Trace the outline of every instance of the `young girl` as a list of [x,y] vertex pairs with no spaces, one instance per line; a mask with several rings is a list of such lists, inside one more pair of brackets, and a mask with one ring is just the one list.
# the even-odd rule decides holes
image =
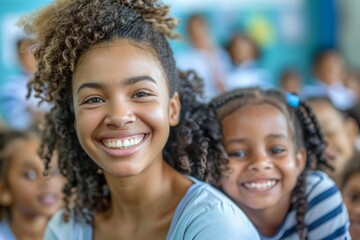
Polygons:
[[342,174],[342,179],[341,188],[344,201],[345,204],[349,213],[350,223],[350,233],[353,240],[360,240],[360,188],[359,184],[360,176],[360,152],[355,152],[352,159],[348,163],[347,167],[345,169]]
[[44,239],[44,234],[46,225],[51,215],[55,213],[62,205],[62,195],[61,191],[64,181],[56,167],[56,160],[58,159],[53,158],[48,176],[43,176],[44,167],[42,161],[39,157],[37,151],[40,144],[40,139],[38,135],[28,132],[19,132],[7,131],[0,134],[0,240],[30,239]]
[[[187,153],[193,160],[202,159],[208,159],[202,163],[208,166],[207,178],[213,180],[227,195],[231,197],[246,214],[254,224],[263,239],[345,239],[349,237],[348,228],[348,215],[342,201],[341,195],[333,181],[321,171],[311,171],[311,167],[327,166],[323,153],[325,146],[320,133],[318,125],[309,107],[295,95],[287,95],[275,90],[262,90],[254,88],[228,92],[211,101],[207,107],[193,112],[188,122],[184,122],[182,128],[187,137],[183,141],[183,146],[179,146],[180,158],[185,159]],[[187,138],[196,140],[200,144],[187,144]]]
[[[47,229],[46,239],[250,239],[258,239],[257,232],[251,223],[232,201],[210,186],[182,173],[189,173],[190,166],[197,166],[200,173],[204,167],[186,160],[176,161],[169,157],[177,142],[169,142],[165,152],[164,150],[170,134],[170,140],[176,141],[176,132],[170,129],[178,124],[181,104],[176,83],[181,81],[176,74],[174,58],[166,37],[174,37],[175,20],[167,16],[169,7],[152,0],[137,1],[125,0],[63,0],[59,0],[39,11],[24,27],[35,35],[39,44],[35,54],[40,66],[31,84],[37,95],[44,100],[53,101],[55,105],[49,116],[47,132],[44,136],[44,149],[52,150],[58,145],[60,157],[60,169],[68,180],[64,189],[66,208],[51,220]],[[183,96],[191,96],[186,89]],[[191,80],[192,74],[183,76]]]

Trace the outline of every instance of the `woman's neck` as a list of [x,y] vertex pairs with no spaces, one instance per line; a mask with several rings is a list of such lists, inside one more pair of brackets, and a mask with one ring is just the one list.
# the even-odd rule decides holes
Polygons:
[[10,225],[11,230],[17,239],[27,239],[42,240],[44,236],[46,225],[48,221],[48,217],[44,216],[27,216],[23,213],[21,213],[18,209],[12,208],[11,211],[11,220],[9,225]]
[[[102,234],[109,231],[105,229],[113,226],[116,230],[111,231],[114,235],[121,236],[126,240],[126,230],[129,235],[136,233],[145,237],[144,231],[149,233],[147,234],[152,234],[154,229],[161,229],[167,233],[174,213],[178,204],[185,194],[192,182],[174,169],[165,162],[158,166],[152,166],[140,175],[124,179],[116,179],[111,176],[105,175],[111,194],[111,206],[109,210],[103,213],[97,214],[94,222],[95,234],[99,239],[111,236]],[[120,228],[114,226],[124,226],[124,229]]]

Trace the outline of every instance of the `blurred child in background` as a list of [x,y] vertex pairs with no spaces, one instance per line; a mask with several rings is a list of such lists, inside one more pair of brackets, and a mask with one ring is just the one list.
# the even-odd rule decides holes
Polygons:
[[315,53],[312,65],[313,75],[313,85],[307,86],[304,90],[304,98],[321,97],[328,97],[335,106],[339,109],[344,110],[350,108],[355,104],[356,100],[356,96],[352,89],[348,88],[344,83],[346,76],[346,70],[342,55],[337,49],[333,49],[322,49]]
[[326,171],[338,184],[340,181],[340,177],[343,170],[352,156],[354,152],[359,131],[359,127],[354,119],[346,115],[334,106],[328,98],[317,97],[319,98],[312,98],[307,100],[317,118],[325,141],[327,144],[327,153],[333,157],[330,164],[332,164],[335,171]]
[[40,145],[40,139],[37,133],[25,132],[6,131],[0,134],[0,239],[4,240],[27,239],[40,240],[44,239],[44,234],[46,225],[49,219],[62,205],[62,195],[61,191],[64,181],[57,167],[57,160],[55,155],[50,164],[50,168],[46,176],[44,173],[44,165],[37,152]]
[[356,151],[352,159],[348,163],[345,169],[342,174],[341,184],[341,188],[343,196],[344,202],[345,203],[349,213],[350,223],[350,233],[353,240],[360,240],[360,184],[359,186],[360,180],[360,152]]
[[259,87],[268,88],[273,85],[272,78],[267,70],[259,66],[259,61],[261,57],[261,51],[259,47],[255,41],[249,36],[240,32],[233,35],[230,40],[227,49],[231,58],[233,66],[230,70],[225,82],[227,90],[238,88],[253,87]]
[[210,99],[225,91],[225,78],[230,66],[230,59],[226,51],[214,41],[214,38],[211,32],[210,26],[207,19],[203,16],[199,14],[195,14],[190,16],[187,22],[186,30],[189,42],[191,46],[189,51],[179,55],[177,59],[178,67],[183,70],[193,69],[204,81],[204,94],[206,99]]
[[288,68],[283,71],[280,77],[279,85],[280,89],[290,93],[296,93],[297,95],[301,95],[302,88],[303,86],[303,82],[299,72],[295,69],[291,68]]
[[50,104],[44,103],[39,106],[37,101],[32,94],[29,98],[27,98],[28,92],[27,85],[29,80],[31,79],[37,68],[37,63],[32,52],[36,43],[34,39],[24,37],[17,40],[17,52],[20,69],[20,73],[7,79],[0,89],[0,98],[3,120],[7,128],[17,130],[26,130],[33,127],[37,127],[38,124],[42,122],[45,114],[50,108]]

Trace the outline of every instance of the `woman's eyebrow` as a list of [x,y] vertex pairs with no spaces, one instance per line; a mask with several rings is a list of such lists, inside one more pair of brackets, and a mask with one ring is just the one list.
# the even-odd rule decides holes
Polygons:
[[[135,77],[131,77],[127,79],[123,83],[124,86],[127,86],[135,84],[138,82],[143,81],[149,81],[155,83],[157,86],[157,82],[154,79],[149,76],[137,76]],[[80,85],[77,91],[77,93],[78,95],[80,91],[85,88],[102,89],[104,88],[103,84],[96,82],[88,82]]]
[[157,86],[157,82],[151,77],[149,76],[137,76],[135,77],[131,77],[125,80],[127,81],[124,82],[124,86],[127,86],[135,84],[138,82],[143,81],[149,81],[155,83]]

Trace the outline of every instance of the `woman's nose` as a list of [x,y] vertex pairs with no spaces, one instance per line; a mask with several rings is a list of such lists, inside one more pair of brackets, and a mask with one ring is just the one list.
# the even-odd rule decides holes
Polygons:
[[104,121],[105,125],[112,125],[118,127],[122,127],[130,123],[132,123],[136,121],[136,117],[133,113],[133,108],[132,110],[131,104],[126,103],[125,101],[121,102],[122,101],[118,101],[115,103],[113,103],[109,106],[107,115]]

